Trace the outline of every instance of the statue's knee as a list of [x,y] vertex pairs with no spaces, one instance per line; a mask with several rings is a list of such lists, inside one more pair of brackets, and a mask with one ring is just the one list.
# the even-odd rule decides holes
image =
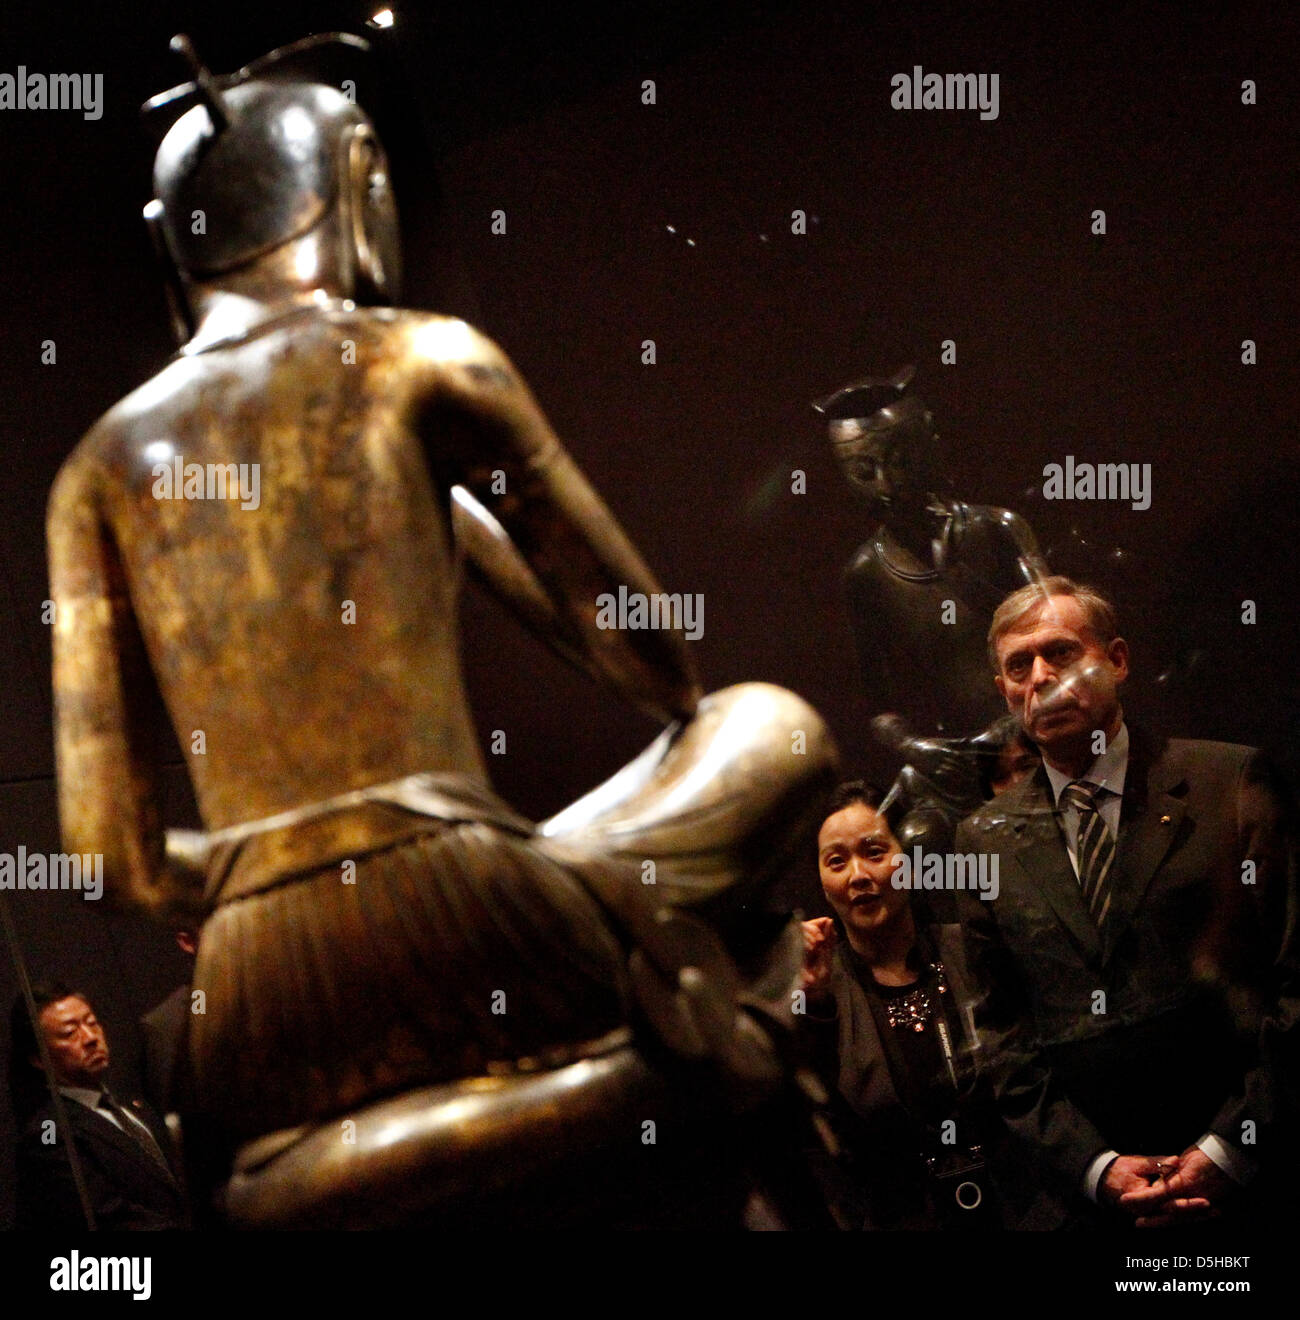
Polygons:
[[703,724],[708,731],[707,740],[717,762],[743,767],[749,778],[796,782],[823,778],[838,765],[838,754],[826,723],[809,703],[789,689],[762,682],[745,682],[711,693],[703,699],[693,724]]

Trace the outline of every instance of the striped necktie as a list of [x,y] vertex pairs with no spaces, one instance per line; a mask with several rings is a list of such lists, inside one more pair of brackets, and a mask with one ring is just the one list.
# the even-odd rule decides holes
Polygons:
[[1065,787],[1062,798],[1078,812],[1078,828],[1076,850],[1079,882],[1083,901],[1099,930],[1103,927],[1110,905],[1109,875],[1116,852],[1115,839],[1097,807],[1096,796],[1099,791],[1094,785],[1076,780]]
[[104,1087],[97,1106],[111,1114],[124,1134],[134,1140],[151,1159],[170,1175],[171,1171],[164,1154],[155,1137],[146,1124],[132,1114],[120,1104],[108,1089]]

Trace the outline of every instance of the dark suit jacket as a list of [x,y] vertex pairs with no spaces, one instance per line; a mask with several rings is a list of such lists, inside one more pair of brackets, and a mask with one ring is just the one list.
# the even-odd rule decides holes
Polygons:
[[188,985],[179,987],[140,1019],[144,1042],[142,1066],[143,1092],[149,1103],[161,1114],[175,1109],[173,1088],[177,1059],[185,1033],[191,1008],[191,989]]
[[[1179,1153],[1209,1130],[1275,1168],[1289,1124],[1279,1097],[1278,1077],[1291,1075],[1300,1018],[1294,863],[1288,819],[1281,797],[1253,749],[1223,743],[1173,740],[1157,748],[1132,731],[1107,926],[1100,936],[1082,903],[1044,769],[967,818],[958,829],[955,849],[999,856],[1000,893],[993,902],[962,894],[960,905],[970,967],[984,994],[975,1017],[995,1061],[995,1087],[1007,1123],[1041,1155],[1059,1194],[1075,1194],[1092,1159],[1105,1150],[1151,1155]],[[1255,863],[1254,884],[1243,883],[1244,861]]]
[[[182,1194],[174,1173],[164,1169],[139,1144],[108,1119],[70,1098],[65,1103],[99,1230],[159,1230],[185,1227],[186,1217]],[[85,1231],[85,1223],[66,1152],[64,1132],[58,1130],[53,1145],[42,1142],[43,1122],[54,1119],[53,1104],[48,1100],[25,1126],[17,1146],[18,1200],[17,1228],[65,1232]],[[131,1104],[131,1111],[149,1127],[165,1152],[170,1154],[169,1137],[159,1117],[144,1104]]]

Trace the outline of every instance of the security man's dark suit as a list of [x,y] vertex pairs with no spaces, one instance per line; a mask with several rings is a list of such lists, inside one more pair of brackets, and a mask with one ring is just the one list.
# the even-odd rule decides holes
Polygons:
[[[97,1223],[100,1230],[160,1230],[186,1227],[186,1213],[182,1191],[173,1167],[158,1160],[134,1137],[121,1130],[112,1120],[67,1097],[64,1102]],[[72,1175],[63,1131],[43,1126],[56,1117],[49,1099],[25,1125],[17,1146],[18,1199],[17,1228],[53,1231],[84,1231],[86,1226]],[[150,1129],[165,1156],[169,1151],[169,1138],[158,1116],[141,1103],[130,1105],[131,1112]],[[41,1138],[51,1131],[56,1136],[52,1144]]]
[[964,894],[960,905],[969,962],[984,996],[975,1013],[985,1048],[991,1051],[999,1105],[1015,1134],[1038,1151],[1044,1174],[1063,1198],[1077,1198],[1092,1160],[1110,1148],[1123,1155],[1177,1155],[1210,1131],[1257,1161],[1262,1175],[1252,1185],[1257,1200],[1294,1157],[1294,1118],[1283,1095],[1293,1087],[1300,1008],[1293,840],[1283,799],[1252,749],[1223,743],[1175,740],[1156,748],[1134,733],[1124,787],[1116,854],[1109,877],[1111,908],[1100,934],[1083,903],[1044,768],[967,818],[957,830],[956,850],[999,854],[1000,893],[992,902]]

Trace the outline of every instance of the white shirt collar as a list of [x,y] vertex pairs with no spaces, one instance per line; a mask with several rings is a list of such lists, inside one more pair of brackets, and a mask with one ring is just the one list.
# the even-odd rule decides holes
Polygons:
[[[1120,730],[1105,752],[1098,756],[1086,772],[1077,779],[1104,789],[1118,796],[1122,796],[1126,776],[1130,742],[1126,723],[1121,722]],[[1061,795],[1067,785],[1077,780],[1054,768],[1044,760],[1044,766],[1052,788],[1054,803],[1059,806]]]
[[97,1109],[103,1093],[100,1088],[83,1088],[60,1084],[59,1089],[61,1094],[80,1103],[86,1107],[93,1110]]

